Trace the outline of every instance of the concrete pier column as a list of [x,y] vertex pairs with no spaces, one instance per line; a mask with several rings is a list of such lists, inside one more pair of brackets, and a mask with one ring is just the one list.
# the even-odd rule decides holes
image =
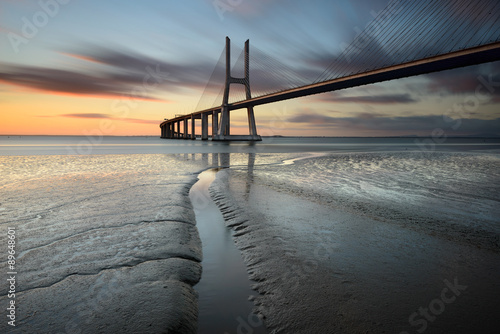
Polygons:
[[[246,97],[247,100],[251,99],[250,81],[249,60],[249,40],[245,41],[244,54],[245,59],[244,77],[245,75],[244,81]],[[257,133],[255,120],[253,106],[247,107],[247,111],[249,130],[249,135],[253,137],[253,136],[257,136]]]
[[183,138],[186,139],[190,138],[189,137],[188,132],[188,120],[189,119],[185,118],[183,120],[183,128],[184,134]]
[[220,139],[224,136],[228,136],[229,134],[230,119],[229,118],[229,109],[227,105],[224,105],[221,110],[220,124],[219,125],[217,135]]
[[201,139],[204,140],[208,140],[208,115],[205,113],[204,112],[201,116],[201,126],[202,130]]
[[176,138],[180,138],[181,133],[180,130],[180,121],[175,122],[177,123],[177,129]]
[[212,140],[216,135],[217,137],[218,127],[219,127],[218,122],[218,111],[213,111],[212,118]]
[[195,128],[195,120],[194,115],[191,115],[191,139],[194,140],[196,139]]
[[228,105],[229,100],[230,84],[235,81],[231,76],[231,52],[230,39],[226,36],[226,49],[225,47],[226,55],[226,72],[224,92],[222,104],[221,113],[220,126],[218,127],[217,136],[219,139],[225,136],[229,136],[230,132],[229,128],[230,128],[229,110]]
[[254,114],[253,107],[251,106],[247,108],[247,112],[249,129],[249,135],[252,136],[257,136],[256,124]]

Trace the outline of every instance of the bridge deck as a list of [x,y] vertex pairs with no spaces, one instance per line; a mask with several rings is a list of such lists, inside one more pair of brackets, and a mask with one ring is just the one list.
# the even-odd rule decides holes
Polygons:
[[[486,45],[436,56],[366,72],[291,89],[286,90],[233,103],[228,105],[230,110],[235,110],[245,108],[249,106],[254,106],[322,93],[390,80],[446,70],[500,60],[500,43],[493,43]],[[212,114],[221,110],[220,106],[167,120],[161,123],[160,127],[164,124],[181,121],[185,119],[201,119],[202,114]]]

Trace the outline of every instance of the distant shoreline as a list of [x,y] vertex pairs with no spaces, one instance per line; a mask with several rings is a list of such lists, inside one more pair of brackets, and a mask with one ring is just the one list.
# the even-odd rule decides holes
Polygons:
[[[263,138],[318,138],[347,139],[360,139],[381,138],[381,139],[388,138],[419,139],[434,138],[431,136],[419,136],[415,135],[393,136],[288,136],[277,135],[273,136],[260,136]],[[45,135],[47,134],[31,135],[8,134],[4,135],[0,135],[0,139],[2,137],[87,137],[82,135]],[[474,135],[452,136],[450,135],[445,138],[464,139],[500,139],[500,135]],[[119,137],[132,138],[158,138],[161,136],[151,135],[102,135],[103,138],[110,137],[121,138]]]

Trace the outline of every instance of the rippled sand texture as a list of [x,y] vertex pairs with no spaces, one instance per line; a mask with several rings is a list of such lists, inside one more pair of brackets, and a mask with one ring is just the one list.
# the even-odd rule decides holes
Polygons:
[[[17,284],[16,302],[17,308],[16,328],[7,327],[7,321],[0,321],[0,332],[53,333],[132,333],[147,332],[196,333],[197,299],[192,286],[198,282],[201,272],[201,246],[188,193],[200,167],[188,164],[174,155],[105,155],[99,156],[50,156],[0,157],[1,195],[0,214],[2,230],[7,232],[7,227],[15,227],[17,239]],[[0,303],[3,307],[7,305],[6,284],[1,284]],[[8,272],[4,256],[0,268],[0,273]],[[6,232],[0,236],[0,244],[7,245]]]
[[496,333],[500,325],[498,316],[500,295],[500,202],[500,160],[499,155],[450,153],[393,152],[338,154],[296,161],[293,165],[256,167],[252,172],[229,170],[220,172],[210,189],[229,226],[233,227],[236,242],[243,255],[251,279],[256,282],[254,287],[260,294],[254,301],[258,312],[273,333]]

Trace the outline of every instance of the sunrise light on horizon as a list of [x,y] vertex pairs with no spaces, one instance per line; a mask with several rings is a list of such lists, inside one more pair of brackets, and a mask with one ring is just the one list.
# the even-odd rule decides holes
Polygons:
[[[223,49],[225,37],[229,36],[235,49],[241,49],[248,38],[251,52],[253,47],[313,78],[341,54],[343,50],[388,4],[388,0],[364,1],[359,0],[327,1],[224,1],[202,0],[193,2],[165,1],[101,1],[55,0],[21,1],[1,0],[0,5],[0,135],[86,135],[97,131],[104,135],[120,136],[137,135],[160,136],[159,124],[165,119],[194,112]],[[430,136],[435,128],[442,128],[450,135],[500,135],[500,61],[391,81],[255,107],[257,127],[260,135],[311,136]],[[231,113],[232,130],[235,134],[247,132],[246,113],[242,110]],[[259,79],[251,73],[252,83],[259,84]]]

